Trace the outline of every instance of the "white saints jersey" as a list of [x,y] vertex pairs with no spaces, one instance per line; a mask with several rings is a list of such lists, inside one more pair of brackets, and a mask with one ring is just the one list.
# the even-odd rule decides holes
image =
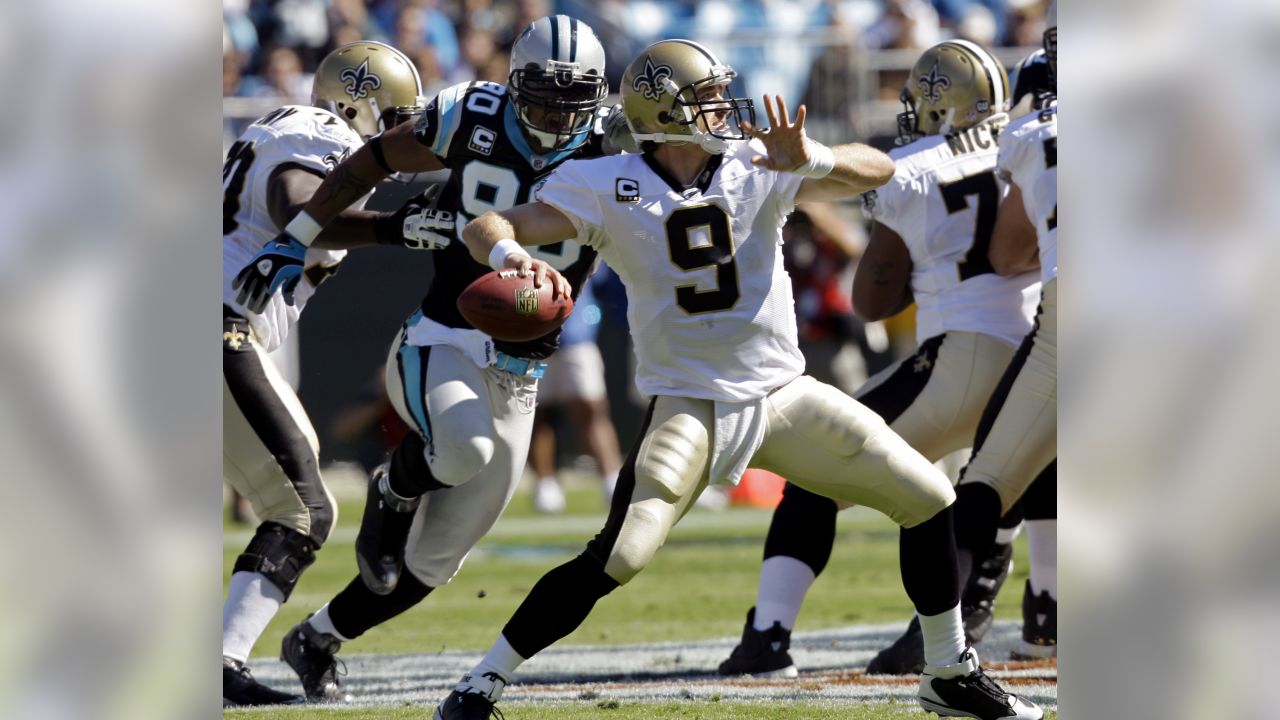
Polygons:
[[919,343],[948,331],[983,333],[1017,345],[1030,330],[1040,290],[1033,271],[1005,278],[994,272],[987,255],[998,207],[1007,187],[996,179],[997,139],[1003,116],[962,131],[922,138],[889,153],[895,163],[895,175],[886,185],[863,195],[865,213],[902,237],[912,259],[911,287],[917,307],[917,338]]
[[1021,191],[1024,206],[1028,219],[1036,226],[1042,281],[1047,282],[1057,276],[1056,236],[1057,230],[1057,189],[1056,172],[1057,150],[1057,104],[1055,99],[1050,106],[1041,111],[1024,116],[1010,126],[1001,137],[1001,147],[999,155],[999,170],[1002,178],[1017,185]]
[[[259,342],[269,352],[281,345],[315,288],[305,275],[295,292],[295,305],[287,305],[279,291],[272,297],[261,314],[248,313],[235,299],[237,293],[231,289],[232,280],[253,255],[281,231],[272,219],[268,207],[267,191],[270,178],[278,168],[294,167],[323,176],[363,142],[358,134],[331,112],[310,106],[285,106],[253,122],[230,148],[223,171],[224,192],[223,303],[239,312],[245,314]],[[305,261],[307,268],[332,266],[341,261],[347,251],[309,249]]]
[[803,373],[804,360],[799,350],[790,278],[783,267],[781,231],[802,178],[750,165],[751,156],[766,154],[759,141],[733,143],[726,155],[713,157],[693,188],[684,189],[647,155],[633,154],[570,161],[554,172],[537,192],[537,199],[562,211],[578,230],[578,242],[593,248],[622,279],[628,295],[628,317],[638,362],[637,387],[645,395],[668,395],[734,402],[756,400]]

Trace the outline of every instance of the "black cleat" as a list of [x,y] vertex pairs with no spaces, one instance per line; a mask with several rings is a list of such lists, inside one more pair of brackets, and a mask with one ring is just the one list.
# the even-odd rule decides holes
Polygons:
[[1031,584],[1028,578],[1024,589],[1022,642],[1020,646],[1010,654],[1015,659],[1041,659],[1056,657],[1056,600],[1051,597],[1046,589],[1037,595],[1033,595]]
[[496,708],[495,703],[480,694],[459,692],[455,690],[437,707],[433,720],[488,720],[493,717],[499,720],[504,720],[503,714]]
[[989,555],[974,567],[962,594],[961,606],[966,640],[968,644],[973,645],[981,641],[989,631],[993,623],[996,597],[1012,569],[1012,543],[993,543]]
[[437,708],[433,716],[434,720],[488,720],[492,718],[503,720],[504,716],[495,706],[506,684],[505,680],[496,673],[489,672],[479,676],[464,675],[461,681]]
[[791,632],[783,628],[779,622],[775,621],[772,627],[763,631],[754,629],[753,624],[755,612],[755,607],[749,610],[740,643],[733,649],[729,657],[718,666],[719,675],[750,675],[760,677],[780,677],[793,678],[798,676],[798,671],[788,652]]
[[341,690],[336,654],[342,643],[332,634],[316,632],[305,620],[293,628],[282,640],[280,659],[289,665],[299,677],[308,701],[315,702],[345,701],[350,698]]
[[386,595],[394,591],[404,567],[405,548],[412,522],[421,498],[405,500],[392,494],[387,486],[388,478],[388,466],[382,465],[375,469],[370,478],[364,511],[355,546],[358,569],[363,582],[375,594]]
[[866,669],[867,674],[904,675],[921,673],[925,665],[925,659],[922,633],[918,617],[913,617],[905,632],[890,646],[879,652],[869,663]]
[[241,662],[224,657],[223,696],[223,707],[274,705],[303,703],[304,697],[275,690],[255,680],[246,666]]
[[981,669],[976,653],[970,647],[961,656],[957,663],[945,666],[927,666],[922,674],[918,694],[918,700],[923,709],[943,717],[975,718],[979,720],[1041,720],[1044,714],[1038,706],[1017,695],[1008,693]]

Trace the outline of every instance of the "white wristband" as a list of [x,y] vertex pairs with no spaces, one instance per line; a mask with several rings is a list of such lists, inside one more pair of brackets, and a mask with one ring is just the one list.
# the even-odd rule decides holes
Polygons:
[[286,227],[284,231],[309,248],[323,228],[317,221],[304,210],[301,210]]
[[835,165],[835,156],[833,150],[829,147],[811,139],[806,139],[809,158],[804,164],[790,171],[794,174],[817,179],[823,178],[831,173]]
[[507,258],[513,255],[522,255],[526,257],[530,257],[529,253],[518,243],[514,240],[510,239],[501,239],[493,247],[489,255],[489,266],[495,270],[500,270],[504,269]]

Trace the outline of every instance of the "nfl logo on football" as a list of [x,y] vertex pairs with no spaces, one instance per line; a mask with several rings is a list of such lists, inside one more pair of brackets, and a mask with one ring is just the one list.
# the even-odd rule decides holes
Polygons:
[[528,288],[524,288],[515,290],[516,310],[519,314],[526,315],[535,315],[538,311],[539,303],[538,294],[536,290]]

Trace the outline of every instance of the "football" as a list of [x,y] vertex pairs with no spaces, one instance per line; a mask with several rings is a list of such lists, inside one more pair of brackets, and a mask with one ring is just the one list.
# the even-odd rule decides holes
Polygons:
[[518,342],[534,340],[560,327],[572,312],[573,302],[569,296],[552,299],[552,283],[548,280],[539,288],[533,288],[533,275],[521,277],[513,270],[488,272],[470,284],[457,298],[457,307],[464,318],[474,327],[499,340]]

